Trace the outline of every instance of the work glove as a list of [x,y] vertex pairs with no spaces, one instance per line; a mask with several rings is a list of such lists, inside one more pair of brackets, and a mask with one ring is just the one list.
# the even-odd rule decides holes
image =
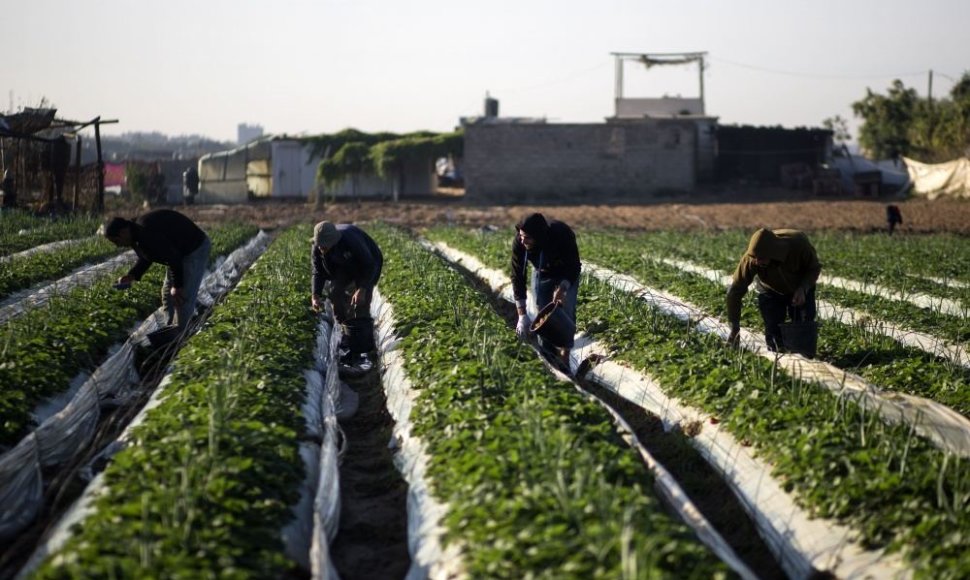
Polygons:
[[516,334],[520,337],[526,337],[529,332],[531,321],[527,314],[520,314],[518,320],[516,328]]

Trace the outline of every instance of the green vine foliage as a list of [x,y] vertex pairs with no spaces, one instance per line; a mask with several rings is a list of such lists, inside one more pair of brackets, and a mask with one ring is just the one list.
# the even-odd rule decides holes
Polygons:
[[351,128],[332,135],[322,135],[307,140],[312,155],[325,157],[318,167],[317,179],[328,187],[332,187],[349,177],[353,177],[368,172],[375,173],[383,178],[392,176],[401,169],[405,162],[427,159],[429,163],[440,157],[460,157],[463,153],[463,131],[439,134],[424,131],[401,135],[390,133],[367,134]]

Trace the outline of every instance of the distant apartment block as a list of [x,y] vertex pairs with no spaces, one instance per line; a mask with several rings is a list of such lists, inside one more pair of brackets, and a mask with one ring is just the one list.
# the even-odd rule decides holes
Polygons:
[[237,127],[237,143],[241,145],[248,143],[263,136],[264,134],[264,130],[262,126],[253,124],[241,123]]

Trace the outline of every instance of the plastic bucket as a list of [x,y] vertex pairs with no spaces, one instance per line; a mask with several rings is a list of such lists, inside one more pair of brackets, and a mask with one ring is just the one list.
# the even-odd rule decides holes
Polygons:
[[531,331],[547,341],[560,348],[572,348],[574,343],[575,323],[558,302],[551,302],[539,311],[530,327]]
[[797,321],[793,322],[782,323],[779,325],[782,338],[783,345],[786,351],[799,354],[810,359],[815,357],[817,347],[818,331],[818,324],[814,321]]
[[157,348],[167,345],[177,340],[181,334],[181,329],[177,326],[171,325],[162,327],[152,332],[147,335],[148,340],[152,347]]

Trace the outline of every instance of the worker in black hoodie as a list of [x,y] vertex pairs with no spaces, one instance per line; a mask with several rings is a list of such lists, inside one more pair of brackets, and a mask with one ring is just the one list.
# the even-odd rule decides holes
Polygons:
[[311,256],[312,277],[311,282],[311,305],[314,310],[320,310],[323,306],[326,294],[331,300],[336,320],[343,326],[341,361],[351,364],[367,362],[367,354],[374,349],[373,322],[370,310],[374,289],[380,277],[383,264],[383,255],[377,244],[366,232],[352,224],[337,224],[327,221],[316,223],[312,239]]
[[[525,277],[528,264],[532,264],[532,288],[537,310],[554,301],[560,303],[567,315],[575,322],[577,297],[581,267],[575,232],[566,224],[557,220],[548,220],[540,213],[531,213],[523,218],[516,226],[516,235],[512,243],[511,278],[518,317],[516,331],[519,336],[527,336],[531,323],[526,307],[527,294]],[[571,337],[568,345],[560,348],[559,355],[565,360],[572,345]],[[547,348],[551,347],[540,336],[539,345]]]
[[138,261],[126,274],[119,279],[116,288],[126,289],[134,282],[139,280],[152,264],[159,263],[167,265],[167,273],[162,288],[162,301],[169,319],[168,323],[184,330],[195,311],[199,289],[208,264],[211,243],[208,235],[190,219],[178,212],[167,209],[157,209],[149,212],[132,221],[119,217],[113,217],[104,226],[104,236],[117,246],[132,248],[138,256]]

